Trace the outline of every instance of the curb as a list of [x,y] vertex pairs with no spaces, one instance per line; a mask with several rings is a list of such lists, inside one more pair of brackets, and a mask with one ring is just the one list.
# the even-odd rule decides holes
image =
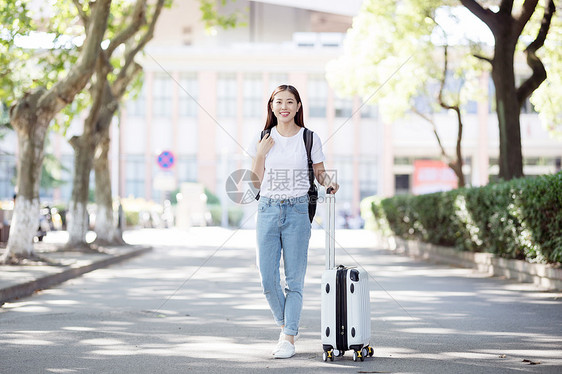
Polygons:
[[524,261],[501,258],[491,253],[480,253],[459,251],[451,247],[442,246],[390,236],[392,237],[380,238],[385,247],[393,252],[435,263],[445,264],[467,268],[471,268],[491,276],[503,277],[525,283],[532,283],[542,289],[550,291],[562,291],[562,268],[547,264],[537,264]]
[[77,267],[61,267],[64,271],[38,278],[34,280],[1,289],[0,290],[0,306],[4,303],[15,299],[29,296],[38,290],[45,289],[64,282],[70,279],[78,277],[86,273],[115,264],[151,251],[152,247],[143,246],[132,250],[125,253],[104,258],[86,265]]

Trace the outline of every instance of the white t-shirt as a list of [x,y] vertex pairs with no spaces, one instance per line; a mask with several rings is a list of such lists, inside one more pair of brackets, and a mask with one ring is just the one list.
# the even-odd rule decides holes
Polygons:
[[[276,126],[271,129],[271,136],[275,143],[266,156],[264,177],[260,189],[260,195],[274,199],[282,199],[298,197],[306,195],[310,186],[308,168],[306,149],[303,137],[304,128],[301,128],[299,132],[295,135],[290,137],[285,137],[279,134]],[[321,140],[317,134],[313,132],[313,146],[311,152],[311,158],[314,165],[324,161],[325,157],[323,153]],[[252,158],[257,154],[257,145],[260,139],[261,134],[259,132],[252,141],[247,151]]]

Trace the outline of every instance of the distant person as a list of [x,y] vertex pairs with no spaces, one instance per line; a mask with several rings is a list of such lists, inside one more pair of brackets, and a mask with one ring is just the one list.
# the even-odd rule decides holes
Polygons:
[[[273,352],[274,358],[291,358],[295,353],[295,338],[298,333],[303,300],[302,295],[307,264],[308,247],[311,231],[308,191],[310,186],[308,160],[304,139],[303,107],[299,93],[292,85],[281,85],[274,90],[267,104],[268,117],[264,128],[265,135],[257,134],[250,146],[248,152],[253,158],[252,170],[259,180],[254,182],[255,186],[260,189],[257,223],[257,262],[260,272],[263,290],[277,325],[282,328],[278,343]],[[323,163],[325,159],[322,149],[322,144],[317,134],[313,133],[313,143],[311,155],[315,177],[321,185],[333,188],[332,194],[338,191],[339,186],[327,176]],[[286,287],[284,292],[280,282],[280,259],[283,255]]]

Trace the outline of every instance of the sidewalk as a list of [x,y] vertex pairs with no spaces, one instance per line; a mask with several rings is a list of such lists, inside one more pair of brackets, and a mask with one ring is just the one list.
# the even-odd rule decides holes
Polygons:
[[[43,242],[35,243],[34,248],[36,254],[60,264],[59,266],[47,265],[24,265],[18,266],[0,265],[0,306],[6,302],[28,296],[39,290],[45,289],[99,268],[103,268],[150,251],[151,247],[143,245],[104,247],[104,253],[85,253],[74,251],[56,252],[63,246],[67,239],[67,232],[49,232]],[[0,257],[4,252],[6,248],[0,248]]]
[[376,356],[354,363],[349,353],[333,362],[323,362],[320,335],[321,281],[325,260],[325,232],[314,229],[310,243],[309,260],[296,356],[289,360],[275,360],[270,353],[279,335],[262,292],[255,262],[255,231],[206,227],[186,231],[149,229],[125,232],[127,243],[152,246],[154,250],[116,266],[100,269],[23,299],[7,303],[0,310],[0,352],[3,372],[140,373],[200,373],[204,374],[289,373],[293,374],[324,373],[405,373],[459,374],[560,373],[562,358],[561,293],[537,291],[536,286],[491,277],[473,270],[433,264],[398,255],[373,245],[375,239],[369,231],[340,229],[336,234],[336,263],[364,267],[369,274],[371,309],[371,341]]

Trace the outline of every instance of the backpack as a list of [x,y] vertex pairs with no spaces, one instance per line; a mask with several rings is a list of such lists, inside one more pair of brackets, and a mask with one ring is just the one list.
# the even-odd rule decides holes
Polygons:
[[[309,203],[308,207],[309,217],[310,222],[312,223],[316,210],[317,204],[318,194],[318,190],[314,182],[314,178],[313,163],[311,157],[311,153],[313,145],[313,133],[310,129],[304,128],[303,137],[303,142],[304,140],[307,156],[308,171],[309,179],[309,183],[310,187],[307,193],[309,198]],[[271,129],[261,131],[260,141],[266,134],[270,134]],[[259,201],[260,195],[259,191],[255,199]]]

